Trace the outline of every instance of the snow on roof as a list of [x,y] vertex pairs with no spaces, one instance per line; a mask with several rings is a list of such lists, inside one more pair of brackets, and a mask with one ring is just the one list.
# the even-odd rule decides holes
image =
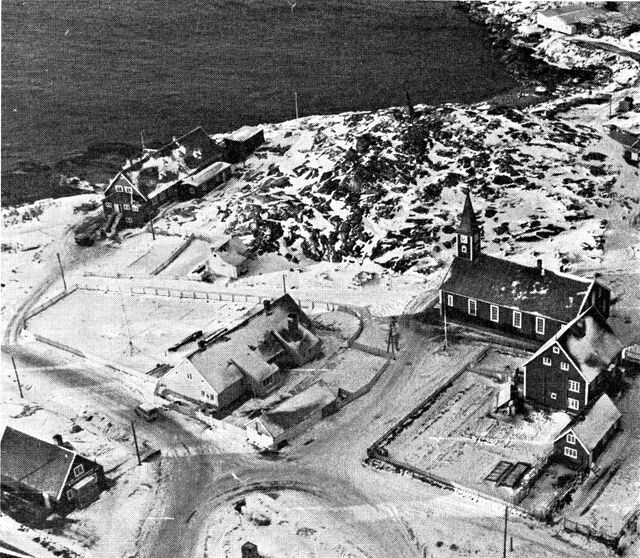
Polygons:
[[577,421],[556,438],[557,441],[570,430],[574,433],[576,437],[590,453],[621,416],[621,414],[615,405],[607,395],[603,394],[587,412],[585,415],[578,417]]
[[63,487],[76,453],[64,447],[38,439],[20,431],[7,426],[3,435],[1,443],[2,476],[28,486],[37,491],[57,497]]
[[273,364],[269,364],[259,356],[256,352],[247,348],[233,356],[231,360],[236,366],[255,381],[259,382],[272,375],[278,370],[277,366]]
[[304,420],[314,413],[321,410],[331,404],[336,400],[337,396],[323,380],[319,380],[306,389],[294,396],[286,400],[271,410],[264,413],[258,419],[265,427],[273,437],[276,437]]
[[490,256],[481,253],[474,261],[456,257],[453,261],[441,289],[472,298],[552,318],[562,322],[572,320],[579,312],[591,281],[572,277],[547,270],[542,275],[536,267],[529,267],[511,261]]
[[218,161],[205,168],[187,177],[184,181],[185,184],[197,186],[208,180],[232,166],[226,162]]
[[[246,373],[260,375],[265,369],[263,364],[258,365],[258,361],[265,364],[269,362],[283,350],[282,346],[270,332],[287,327],[287,319],[290,313],[297,313],[300,323],[307,325],[311,322],[289,294],[287,294],[272,302],[268,315],[263,308],[229,331],[203,350],[199,350],[190,355],[185,362],[194,367],[218,393],[242,377],[242,373],[238,365],[247,366]],[[239,356],[251,350],[258,360],[254,362],[256,369],[250,371],[251,365]],[[237,360],[242,360],[237,365],[233,362]]]
[[240,142],[245,141],[258,134],[262,132],[261,127],[244,126],[239,129],[227,135],[226,138],[232,141]]
[[603,372],[620,353],[623,348],[622,344],[604,320],[595,310],[577,318],[561,337],[560,342],[577,364],[586,380],[590,382]]
[[247,259],[247,257],[238,253],[234,251],[229,251],[225,252],[215,252],[211,257],[213,258],[218,257],[227,263],[235,267],[242,265]]
[[595,19],[596,17],[601,16],[607,13],[604,9],[595,7],[585,7],[584,4],[576,3],[575,5],[561,8],[546,10],[540,13],[541,16],[548,17],[556,17],[569,24],[576,23],[586,23]]

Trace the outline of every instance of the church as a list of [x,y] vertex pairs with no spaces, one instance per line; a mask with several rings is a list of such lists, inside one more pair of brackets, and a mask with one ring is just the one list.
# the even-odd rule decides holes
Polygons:
[[482,250],[482,230],[474,211],[470,195],[467,188],[464,206],[456,234],[455,257],[439,290],[440,313],[449,322],[494,329],[498,332],[533,341],[541,345],[558,333],[561,328],[593,306],[606,321],[610,308],[610,291],[596,281],[550,271],[542,268],[542,260],[537,260],[537,265],[532,267],[484,254]]

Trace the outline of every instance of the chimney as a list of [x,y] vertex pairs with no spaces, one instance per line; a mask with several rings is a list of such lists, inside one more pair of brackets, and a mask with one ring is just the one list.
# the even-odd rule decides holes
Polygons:
[[270,315],[271,311],[271,302],[269,299],[265,299],[263,302],[265,314],[268,315]]
[[58,446],[64,446],[64,444],[63,439],[61,434],[54,434],[53,437],[53,439]]
[[198,339],[197,344],[199,348],[199,349],[204,350],[206,349],[206,343],[205,339]]
[[298,315],[295,313],[290,313],[288,316],[288,330],[290,334],[295,335],[299,330]]

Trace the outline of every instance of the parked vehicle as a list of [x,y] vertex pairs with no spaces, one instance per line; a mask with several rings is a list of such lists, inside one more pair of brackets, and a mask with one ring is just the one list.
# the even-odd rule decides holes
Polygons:
[[159,413],[158,408],[150,404],[144,403],[135,408],[136,414],[148,422],[151,422],[159,418]]

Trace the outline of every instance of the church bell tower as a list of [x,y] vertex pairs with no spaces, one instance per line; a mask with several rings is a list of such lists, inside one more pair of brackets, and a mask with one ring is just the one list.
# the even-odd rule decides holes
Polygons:
[[471,201],[469,189],[465,190],[465,199],[464,208],[460,218],[460,223],[457,231],[456,246],[457,247],[456,256],[473,262],[477,259],[481,252],[481,242],[480,238],[481,232],[480,226],[478,225]]

